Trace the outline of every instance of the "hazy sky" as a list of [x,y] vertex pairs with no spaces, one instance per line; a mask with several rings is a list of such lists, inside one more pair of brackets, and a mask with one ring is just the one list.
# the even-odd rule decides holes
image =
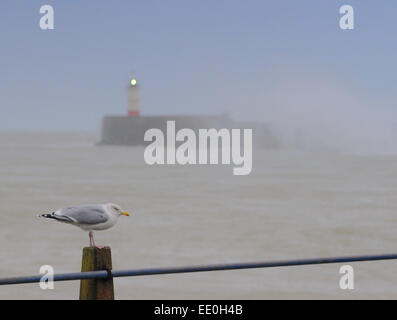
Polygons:
[[[293,91],[318,91],[322,84],[328,88],[325,96],[334,96],[336,104],[343,104],[351,100],[362,101],[375,110],[397,108],[397,59],[397,1],[299,1],[169,0],[154,1],[148,0],[100,1],[0,0],[0,112],[0,130],[66,130],[98,131],[104,114],[125,114],[125,90],[130,74],[135,72],[142,87],[142,114],[188,113],[213,114],[226,111],[237,117],[254,117],[266,121],[266,115],[274,112],[276,99]],[[46,4],[54,5],[55,13],[55,30],[43,31],[39,28],[39,7]],[[339,28],[339,6],[349,4],[355,8],[355,30],[343,31]]]

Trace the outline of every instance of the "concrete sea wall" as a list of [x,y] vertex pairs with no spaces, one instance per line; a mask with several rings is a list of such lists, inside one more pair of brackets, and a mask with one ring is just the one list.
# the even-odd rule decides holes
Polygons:
[[218,130],[223,128],[232,129],[253,129],[253,145],[260,146],[267,148],[274,148],[278,146],[278,142],[272,135],[269,129],[263,124],[251,122],[236,122],[227,116],[223,115],[217,116],[195,116],[173,115],[165,116],[143,116],[139,117],[127,116],[105,116],[102,123],[101,140],[99,144],[122,145],[147,145],[151,143],[144,141],[144,135],[147,130],[154,128],[160,129],[165,133],[167,129],[167,121],[175,121],[175,127],[176,131],[186,128],[192,129],[197,135],[199,129],[208,129],[213,128]]

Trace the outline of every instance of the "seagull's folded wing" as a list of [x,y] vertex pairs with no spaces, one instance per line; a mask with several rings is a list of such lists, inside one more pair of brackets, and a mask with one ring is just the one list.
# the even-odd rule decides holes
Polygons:
[[91,205],[93,206],[88,206],[70,207],[62,209],[55,214],[58,216],[62,216],[67,217],[77,224],[92,225],[102,223],[108,221],[108,216],[104,210],[102,206],[96,205]]

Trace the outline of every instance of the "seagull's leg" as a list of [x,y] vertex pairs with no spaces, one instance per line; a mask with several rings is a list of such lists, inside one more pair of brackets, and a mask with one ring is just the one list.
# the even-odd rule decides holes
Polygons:
[[95,247],[99,249],[103,249],[105,247],[101,246],[96,246],[95,243],[93,235],[93,233],[91,230],[89,233],[90,242],[90,246],[93,247]]
[[89,231],[90,246],[90,247],[94,247],[95,245],[95,243],[93,237],[93,232],[91,231]]

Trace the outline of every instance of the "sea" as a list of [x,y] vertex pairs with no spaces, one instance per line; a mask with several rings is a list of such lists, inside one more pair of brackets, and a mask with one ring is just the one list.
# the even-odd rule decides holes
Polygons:
[[[0,278],[38,275],[42,265],[51,265],[56,274],[81,271],[82,248],[89,245],[88,234],[77,227],[36,217],[65,206],[113,202],[132,214],[120,217],[118,224],[110,230],[94,232],[96,244],[111,246],[113,270],[150,268],[342,256],[397,253],[397,156],[353,154],[330,151],[305,151],[293,149],[253,149],[253,170],[249,176],[233,176],[233,165],[147,165],[144,160],[144,147],[98,146],[99,136],[88,133],[0,133]],[[115,299],[397,299],[397,260],[226,271],[115,278]],[[42,290],[38,283],[0,286],[0,299],[79,299],[79,281],[55,282],[54,289]],[[354,289],[341,289],[341,267],[346,264],[353,266]]]

